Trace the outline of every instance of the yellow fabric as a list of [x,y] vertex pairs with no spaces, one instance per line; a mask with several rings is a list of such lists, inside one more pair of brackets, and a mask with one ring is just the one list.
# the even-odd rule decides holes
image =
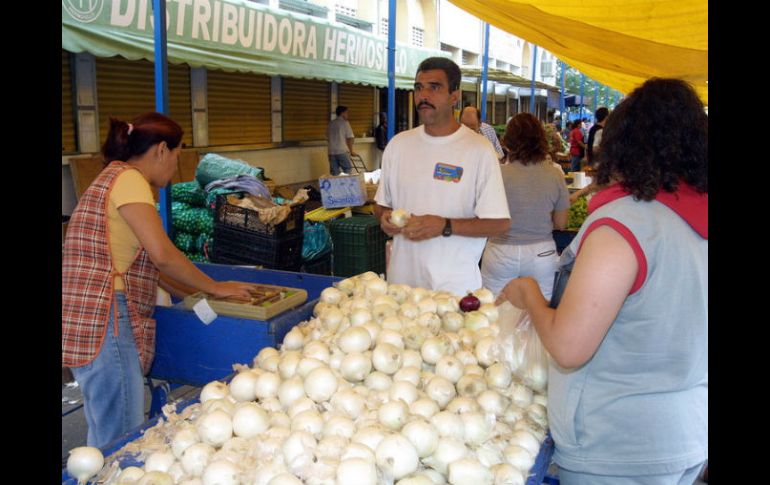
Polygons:
[[492,25],[542,47],[591,78],[626,94],[651,77],[674,77],[690,82],[695,88],[704,103],[708,105],[708,0],[450,0],[453,4]]
[[[119,272],[125,272],[133,261],[141,245],[129,226],[119,213],[118,208],[128,203],[146,203],[154,206],[154,198],[149,183],[138,170],[126,170],[116,178],[109,199],[108,212],[110,247],[114,268]],[[125,286],[121,278],[115,277],[115,290],[124,290]]]

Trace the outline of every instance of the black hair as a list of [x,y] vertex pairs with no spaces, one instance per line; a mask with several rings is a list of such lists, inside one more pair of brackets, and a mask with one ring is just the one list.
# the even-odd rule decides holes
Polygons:
[[603,130],[601,149],[597,155],[599,166],[596,179],[599,184],[606,184],[615,178],[638,200],[653,200],[658,191],[675,192],[681,180],[690,185],[699,193],[708,193],[708,117],[703,104],[692,86],[679,79],[652,78],[633,91],[611,113]]
[[422,61],[417,68],[417,72],[439,69],[445,71],[448,81],[449,92],[453,92],[460,88],[461,76],[461,71],[458,65],[450,59],[445,57],[430,57]]
[[605,119],[606,119],[609,114],[609,109],[605,107],[601,107],[596,110],[595,115],[596,122],[601,122]]
[[339,116],[343,113],[348,110],[348,107],[340,105],[336,108],[335,112],[337,116]]

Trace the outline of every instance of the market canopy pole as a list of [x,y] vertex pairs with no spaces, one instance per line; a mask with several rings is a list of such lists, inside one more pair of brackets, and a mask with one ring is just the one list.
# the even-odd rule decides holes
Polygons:
[[[168,115],[168,90],[167,67],[167,44],[166,21],[166,0],[153,0],[154,46],[155,108],[157,112]],[[170,235],[172,230],[171,219],[170,183],[159,191],[159,203],[161,219],[165,232]]]
[[537,54],[537,44],[532,44],[534,45],[532,61],[532,71],[530,99],[530,112],[535,116],[535,82]]
[[481,121],[486,120],[486,107],[488,68],[488,57],[489,45],[490,25],[486,21],[484,24],[484,48],[482,72],[482,77],[481,81],[482,85],[481,114]]
[[563,61],[559,60],[558,62],[561,68],[560,103],[560,112],[562,120],[566,122],[565,103],[565,73],[567,65]]
[[388,110],[387,117],[388,121],[387,132],[387,140],[392,139],[395,133],[395,51],[396,17],[396,0],[389,0],[388,19]]
[[595,80],[593,80],[594,90],[593,100],[592,101],[594,115],[596,113],[597,107],[599,91],[599,83]]
[[581,73],[580,97],[580,99],[579,121],[582,121],[583,118],[584,100],[585,75]]

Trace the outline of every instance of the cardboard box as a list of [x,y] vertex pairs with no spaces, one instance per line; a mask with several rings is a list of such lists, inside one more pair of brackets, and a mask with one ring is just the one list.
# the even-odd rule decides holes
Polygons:
[[366,185],[362,174],[357,175],[333,176],[323,176],[319,178],[319,185],[322,201],[324,208],[336,208],[356,206],[360,206],[366,203],[367,197]]

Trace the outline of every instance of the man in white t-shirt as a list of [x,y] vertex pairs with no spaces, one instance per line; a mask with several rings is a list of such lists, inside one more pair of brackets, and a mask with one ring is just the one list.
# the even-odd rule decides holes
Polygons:
[[339,175],[341,172],[350,173],[351,165],[350,156],[358,155],[353,151],[354,134],[348,120],[348,108],[345,106],[338,106],[335,112],[337,117],[331,122],[327,128],[328,155],[330,166],[330,171],[332,175]]
[[[505,234],[510,224],[510,217],[499,164],[495,152],[486,138],[462,125],[454,118],[453,109],[460,97],[460,68],[448,58],[435,57],[424,60],[418,68],[414,88],[414,100],[422,126],[398,134],[388,144],[383,154],[382,173],[377,193],[375,213],[383,230],[394,238],[387,274],[388,282],[439,290],[445,290],[459,296],[481,287],[479,261],[488,236]],[[412,215],[402,229],[389,221],[392,209],[403,209]]]

